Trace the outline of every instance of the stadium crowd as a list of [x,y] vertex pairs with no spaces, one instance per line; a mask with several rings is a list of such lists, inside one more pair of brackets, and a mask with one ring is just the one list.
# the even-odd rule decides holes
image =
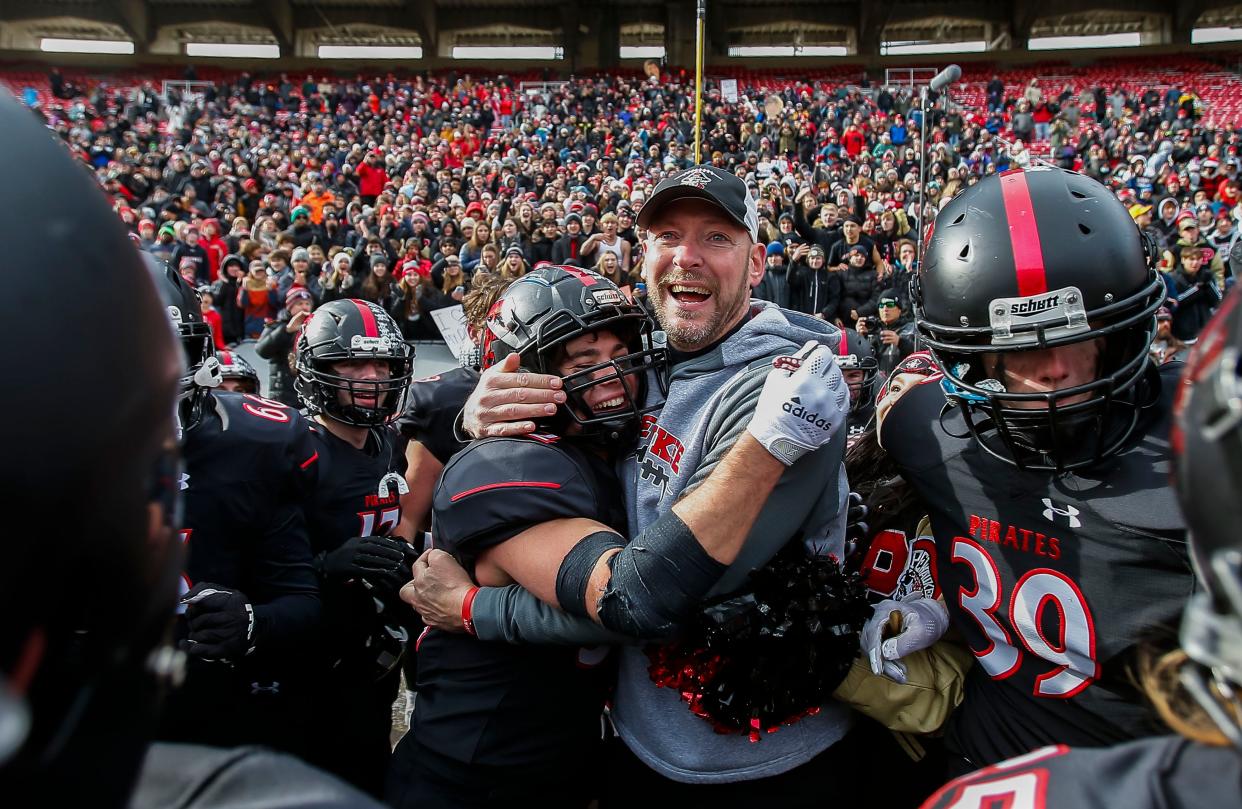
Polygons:
[[[575,79],[544,96],[522,97],[506,78],[449,74],[331,81],[241,75],[211,86],[202,98],[164,100],[149,84],[135,92],[101,83],[88,95],[73,95],[54,74],[53,89],[66,98],[41,111],[115,199],[118,213],[146,247],[212,292],[221,346],[254,337],[289,317],[289,304],[360,296],[390,310],[408,338],[435,339],[439,332],[428,312],[458,302],[480,268],[514,277],[544,262],[592,267],[622,286],[636,286],[642,254],[634,219],[656,181],[694,163],[692,88],[683,75],[666,74],[659,79],[620,75]],[[921,111],[910,89],[819,83],[790,86],[775,97],[756,92],[729,104],[709,81],[703,119],[705,161],[739,174],[759,200],[760,238],[768,244],[769,272],[757,296],[861,330],[893,354],[910,313],[906,290],[918,220]],[[1231,254],[1238,242],[1239,134],[1202,125],[1203,106],[1193,87],[1154,88],[1134,95],[1100,86],[1080,94],[1031,81],[1016,98],[994,77],[987,87],[987,109],[936,109],[929,123],[925,216],[983,176],[1045,160],[1101,180],[1116,192],[1163,253],[1174,339],[1192,340],[1232,276]],[[897,311],[882,329],[878,317],[896,301]]]
[[[703,111],[702,165],[695,166],[693,91],[684,74],[584,76],[523,96],[508,78],[447,74],[326,81],[240,74],[185,98],[99,84],[82,95],[52,74],[53,102],[33,111],[90,170],[147,266],[189,359],[177,407],[188,560],[176,633],[192,664],[161,720],[159,738],[184,743],[272,745],[398,806],[588,805],[819,805],[827,779],[842,803],[861,803],[887,777],[882,805],[971,805],[981,775],[932,795],[949,780],[1055,742],[1107,748],[1158,732],[1130,674],[1153,627],[1172,628],[1195,581],[1175,493],[1149,472],[1167,466],[1174,377],[1242,269],[1239,131],[1210,128],[1194,87],[1081,92],[1029,83],[1014,97],[995,79],[984,110],[937,107],[924,116],[909,89],[811,82],[729,101],[710,83]],[[433,312],[462,304],[469,336],[461,368],[418,384],[411,342],[441,337]],[[798,636],[802,612],[757,630],[792,600],[815,605],[797,663],[739,641],[747,631]],[[392,753],[388,734],[402,661],[416,725]],[[251,339],[270,364],[266,398],[233,347]],[[616,736],[603,776],[599,717],[606,697]],[[618,661],[602,666],[578,646],[619,646]],[[1085,495],[1098,473],[1111,497]],[[752,664],[724,686],[730,660]],[[981,271],[979,254],[1014,273]],[[333,805],[372,805],[352,791]],[[1240,764],[1212,759],[1229,780]]]

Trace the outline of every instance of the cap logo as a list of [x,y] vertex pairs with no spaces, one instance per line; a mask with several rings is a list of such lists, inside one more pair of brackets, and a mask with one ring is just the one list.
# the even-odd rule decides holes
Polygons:
[[710,172],[701,167],[688,170],[679,179],[679,184],[703,189],[708,184],[712,182],[714,178]]

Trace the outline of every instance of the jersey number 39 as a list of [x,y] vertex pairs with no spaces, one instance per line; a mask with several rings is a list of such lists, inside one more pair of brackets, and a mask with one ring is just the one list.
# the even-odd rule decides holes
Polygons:
[[[959,593],[959,604],[978,623],[989,643],[984,649],[971,649],[984,669],[994,679],[1005,679],[1020,669],[1024,651],[1053,664],[1054,668],[1035,677],[1034,694],[1039,697],[1068,698],[1075,696],[1099,677],[1100,668],[1096,658],[1096,640],[1093,618],[1080,590],[1073,581],[1060,572],[1045,568],[1028,571],[1018,579],[1006,605],[997,566],[985,549],[971,539],[956,537],[951,561],[970,565],[976,585]],[[1051,608],[1057,611],[1057,637],[1047,637],[1044,628],[1045,612]],[[1018,647],[1003,618],[1018,636]]]

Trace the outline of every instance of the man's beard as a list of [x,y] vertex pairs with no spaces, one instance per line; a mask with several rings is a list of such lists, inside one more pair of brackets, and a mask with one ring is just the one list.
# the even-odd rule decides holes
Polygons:
[[735,288],[733,298],[724,297],[728,290],[720,288],[712,289],[718,305],[704,319],[690,321],[684,318],[676,324],[671,322],[670,310],[677,303],[666,289],[673,284],[699,280],[693,275],[667,275],[651,289],[649,297],[657,319],[667,335],[671,346],[684,351],[694,351],[708,346],[720,337],[725,323],[732,324],[738,313],[747,303],[749,290],[749,274],[744,268],[739,287]]

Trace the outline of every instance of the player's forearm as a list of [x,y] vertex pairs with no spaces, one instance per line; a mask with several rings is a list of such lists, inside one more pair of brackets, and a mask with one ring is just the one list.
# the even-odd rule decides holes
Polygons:
[[[610,550],[598,558],[581,598],[589,618],[617,632],[638,637],[661,637],[670,633],[687,618],[736,557],[767,498],[786,468],[747,432],[741,436],[701,486],[674,505],[673,509],[632,539],[624,548]],[[558,579],[558,597],[566,592]]]
[[701,486],[673,505],[672,509],[691,530],[702,547],[713,559],[727,565],[733,562],[764,504],[786,467],[776,459],[749,433],[743,433],[722,461]]

